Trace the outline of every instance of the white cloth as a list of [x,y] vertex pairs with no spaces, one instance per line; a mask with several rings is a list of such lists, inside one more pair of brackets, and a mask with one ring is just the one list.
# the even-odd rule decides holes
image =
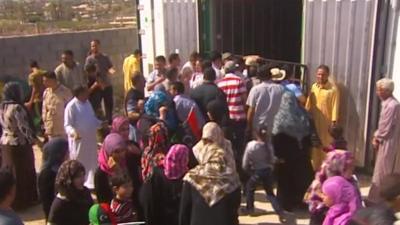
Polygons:
[[[89,101],[83,102],[74,97],[67,105],[65,109],[64,120],[64,126],[68,136],[70,159],[77,160],[83,164],[86,170],[86,179],[85,186],[90,189],[94,189],[94,174],[97,167],[97,146],[96,131],[101,122],[96,117],[94,111]],[[72,136],[75,132],[79,135],[79,139],[74,139]]]

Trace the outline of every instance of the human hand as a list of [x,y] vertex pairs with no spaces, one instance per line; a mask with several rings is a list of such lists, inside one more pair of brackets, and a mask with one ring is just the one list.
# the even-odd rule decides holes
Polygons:
[[158,77],[156,80],[157,85],[158,84],[164,82],[166,78],[164,77],[166,76],[160,76],[162,77]]
[[372,142],[372,144],[375,151],[376,149],[376,152],[379,148],[380,143],[378,139],[375,137],[373,137]]
[[27,102],[24,104],[27,109],[29,110],[33,109],[32,108],[33,103],[31,102]]
[[81,138],[78,132],[74,131],[73,131],[70,136],[72,138],[75,140],[77,140],[81,139]]
[[165,120],[167,116],[168,108],[166,106],[162,106],[162,108],[161,106],[159,110],[160,118],[161,120]]

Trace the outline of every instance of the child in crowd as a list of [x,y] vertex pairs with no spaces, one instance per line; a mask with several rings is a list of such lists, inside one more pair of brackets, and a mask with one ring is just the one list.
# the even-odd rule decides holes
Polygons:
[[89,213],[89,217],[90,225],[117,225],[117,223],[115,217],[110,208],[109,204],[105,203],[101,203],[99,204],[95,204],[90,208]]
[[389,174],[383,178],[382,183],[380,190],[380,197],[384,200],[388,207],[392,209],[396,212],[400,212],[400,174]]
[[6,225],[10,224],[15,225],[23,225],[22,221],[18,216],[12,209],[11,206],[15,198],[16,194],[16,180],[11,170],[7,169],[1,169],[0,172],[0,224],[2,225]]
[[124,174],[117,175],[117,174],[112,177],[110,182],[114,193],[114,197],[111,203],[111,209],[114,214],[116,218],[117,223],[122,223],[133,222],[137,220],[135,212],[133,208],[132,199],[133,187],[132,182],[128,175]]
[[282,221],[287,213],[283,210],[278,201],[274,193],[273,188],[273,170],[275,158],[272,146],[268,139],[268,132],[266,127],[260,127],[256,133],[256,139],[249,142],[246,147],[243,158],[242,164],[242,168],[249,173],[250,177],[246,185],[246,208],[244,211],[245,214],[250,214],[250,215],[254,213],[254,193],[256,189],[258,183],[262,183],[264,190],[265,190],[267,199],[271,202],[273,208]]
[[324,148],[325,153],[326,152],[330,152],[336,149],[345,150],[347,150],[347,141],[344,139],[343,134],[343,128],[340,126],[336,124],[334,124],[330,126],[328,131],[331,136],[333,139],[332,143],[328,146]]
[[81,163],[75,160],[70,160],[63,163],[59,169],[56,178],[56,188],[58,193],[51,206],[47,225],[85,225],[89,224],[88,214],[90,207],[94,204],[89,190],[84,186],[85,178],[85,168]]
[[329,178],[323,183],[322,190],[322,198],[324,203],[329,209],[327,213],[323,222],[323,225],[344,225],[348,224],[353,216],[361,206],[361,200],[357,190],[356,190],[355,186],[343,177],[341,176],[334,176]]

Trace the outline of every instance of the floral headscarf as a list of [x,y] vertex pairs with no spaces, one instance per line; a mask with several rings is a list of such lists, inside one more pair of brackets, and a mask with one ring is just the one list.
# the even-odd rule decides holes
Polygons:
[[[112,124],[111,132],[113,133],[117,133],[121,135],[125,140],[129,140],[129,133],[127,132],[122,132],[121,130],[124,125],[127,124],[129,125],[129,119],[124,116],[118,116],[113,119]],[[128,135],[128,136],[125,136],[125,133]],[[123,134],[124,136],[122,136]]]
[[167,178],[171,180],[175,180],[181,178],[188,170],[189,154],[189,150],[187,146],[180,144],[174,144],[170,149],[164,160],[164,173]]
[[347,225],[352,217],[361,206],[361,201],[360,197],[357,193],[356,188],[347,180],[341,176],[335,176],[327,179],[324,183],[322,187],[323,193],[331,199],[333,204],[329,209],[322,225]]
[[353,166],[354,162],[354,157],[352,153],[348,151],[339,150],[335,150],[328,153],[319,171],[316,173],[315,178],[308,190],[305,197],[305,201],[309,204],[309,210],[312,212],[316,212],[325,207],[320,196],[322,190],[322,186],[325,181],[330,177],[336,176],[340,176],[344,177],[352,182],[353,177],[346,177],[346,171]]
[[287,91],[283,94],[280,107],[275,117],[272,132],[272,134],[276,135],[280,133],[286,134],[297,139],[298,142],[301,143],[302,139],[306,136],[310,135],[311,130],[310,119],[307,112],[299,105],[297,99],[293,93]]
[[159,109],[167,100],[167,96],[164,92],[158,91],[154,91],[149,98],[145,104],[145,112],[146,114],[154,117],[158,117],[159,115]]
[[150,128],[150,133],[149,146],[146,147],[143,153],[141,161],[142,167],[142,177],[144,181],[150,179],[153,173],[153,169],[156,167],[162,167],[164,162],[165,155],[168,150],[168,131],[163,122],[158,122]]
[[[120,135],[116,133],[111,133],[106,137],[98,155],[98,160],[99,166],[101,170],[109,175],[113,175],[113,171],[108,164],[109,157],[111,156],[113,152],[119,149],[125,148],[127,147],[126,142],[121,135]],[[121,161],[122,162],[119,162],[121,167],[125,167],[125,162]]]
[[229,193],[231,193],[241,186],[234,162],[233,156],[224,149],[216,142],[213,140],[221,140],[221,137],[218,133],[218,128],[221,129],[214,123],[207,123],[203,129],[203,139],[206,137],[211,138],[212,134],[216,134],[215,139],[210,140],[214,142],[210,143],[201,140],[194,148],[194,154],[199,164],[199,165],[188,172],[184,178],[184,181],[188,182],[199,192],[210,207],[218,202]]

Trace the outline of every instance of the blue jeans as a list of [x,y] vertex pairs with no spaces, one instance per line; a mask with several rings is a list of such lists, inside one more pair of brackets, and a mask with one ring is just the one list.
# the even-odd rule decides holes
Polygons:
[[273,191],[273,185],[274,181],[273,177],[272,170],[271,168],[264,168],[266,169],[254,170],[252,173],[249,180],[248,181],[246,187],[246,202],[247,204],[246,208],[249,209],[254,209],[254,193],[258,184],[261,183],[266,193],[266,197],[267,199],[271,204],[274,210],[277,214],[279,214],[283,211]]

